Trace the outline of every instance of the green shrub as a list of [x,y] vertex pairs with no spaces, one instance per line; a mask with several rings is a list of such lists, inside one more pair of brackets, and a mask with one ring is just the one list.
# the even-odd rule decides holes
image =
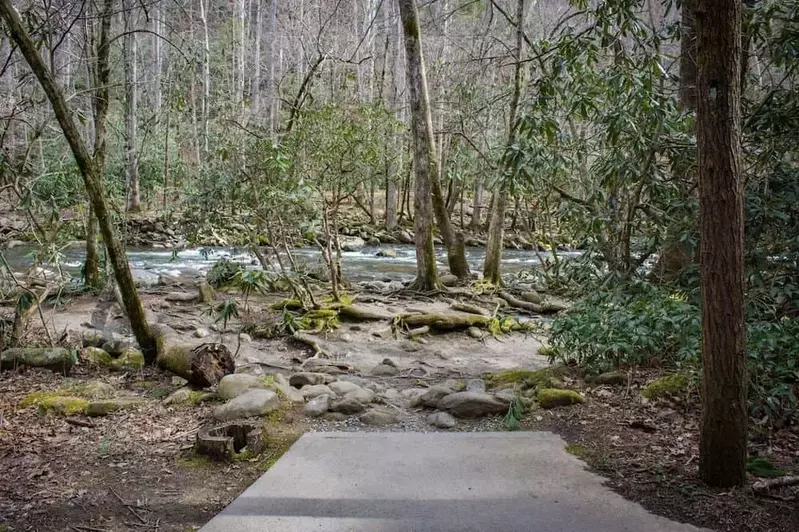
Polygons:
[[207,282],[214,287],[219,288],[233,284],[237,276],[243,269],[240,264],[229,260],[225,258],[222,258],[213,265],[208,272],[206,278]]

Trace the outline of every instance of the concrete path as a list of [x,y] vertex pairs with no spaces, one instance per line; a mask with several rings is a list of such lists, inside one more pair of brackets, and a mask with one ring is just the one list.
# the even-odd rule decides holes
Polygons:
[[565,452],[565,442],[555,434],[542,432],[492,433],[392,433],[310,433],[303,435],[277,463],[219,515],[202,528],[201,532],[285,532],[330,531],[409,532],[413,531],[592,532],[680,532],[700,530],[692,526],[680,524],[655,516],[604,487],[602,478],[587,471],[581,461]]

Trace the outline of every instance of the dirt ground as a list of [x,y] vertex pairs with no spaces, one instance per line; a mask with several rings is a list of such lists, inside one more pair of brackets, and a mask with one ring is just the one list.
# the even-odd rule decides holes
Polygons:
[[[0,372],[0,470],[5,478],[0,483],[0,531],[195,531],[258,477],[305,430],[377,430],[354,422],[322,424],[308,422],[300,409],[284,410],[266,421],[274,438],[264,455],[230,463],[214,463],[191,452],[198,429],[210,421],[212,404],[165,406],[162,399],[181,386],[172,376],[152,368],[123,375],[79,364],[68,378],[42,370]],[[796,489],[788,488],[761,496],[752,492],[753,477],[744,489],[711,490],[696,480],[699,412],[695,399],[674,403],[645,403],[639,399],[639,389],[654,374],[636,373],[627,386],[587,388],[578,378],[567,382],[586,395],[586,404],[561,409],[528,411],[522,420],[522,430],[553,430],[570,442],[569,450],[607,478],[610,486],[656,513],[721,531],[799,531],[799,498]],[[387,324],[348,324],[319,337],[319,345],[335,360],[353,367],[353,373],[368,378],[369,369],[389,357],[401,368],[398,376],[382,380],[379,385],[398,389],[427,386],[451,378],[467,379],[511,367],[541,368],[547,360],[536,353],[544,338],[520,334],[477,340],[461,332],[426,336],[422,342],[376,334]],[[63,389],[98,380],[144,401],[140,408],[100,418],[47,416],[20,404],[27,393]],[[291,369],[307,350],[284,339],[239,342],[238,334],[210,331],[238,351],[237,364]],[[144,304],[155,320],[172,325],[190,340],[198,327],[211,329],[215,324],[199,305],[165,302],[166,293],[145,293]],[[785,472],[799,474],[799,427],[787,427],[778,432],[753,431],[750,451],[766,457]],[[69,338],[93,321],[97,299],[79,296],[57,311],[45,314],[55,332],[70,331]],[[442,310],[446,302],[364,296],[363,302],[375,310],[396,313],[411,309]],[[426,412],[405,407],[400,423],[386,430],[437,430],[423,423]],[[460,424],[456,430],[502,430],[501,417]],[[105,326],[124,330],[124,320],[112,306]],[[256,300],[250,312],[255,317],[271,300]]]

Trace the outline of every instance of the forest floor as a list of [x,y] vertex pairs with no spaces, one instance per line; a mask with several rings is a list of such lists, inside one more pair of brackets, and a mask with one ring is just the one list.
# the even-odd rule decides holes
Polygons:
[[[170,374],[151,368],[120,374],[81,363],[66,377],[43,370],[0,372],[0,469],[5,477],[0,485],[0,531],[133,531],[182,532],[199,528],[247,487],[304,431],[349,430],[433,431],[438,429],[425,422],[428,412],[397,399],[398,423],[385,427],[368,426],[352,416],[343,420],[305,418],[301,405],[268,418],[271,445],[263,455],[229,463],[213,462],[192,452],[197,430],[211,420],[213,404],[166,405],[163,399],[181,386]],[[699,408],[695,401],[643,402],[639,390],[659,372],[647,370],[630,375],[627,386],[589,386],[577,377],[565,381],[587,398],[585,404],[550,410],[533,409],[522,416],[521,430],[551,430],[569,442],[568,450],[608,479],[608,485],[654,512],[676,520],[724,531],[789,531],[799,530],[799,493],[790,487],[761,496],[752,491],[753,477],[743,489],[711,490],[697,480]],[[484,372],[519,367],[534,369],[546,366],[546,359],[535,353],[546,337],[517,333],[479,340],[460,332],[425,336],[422,342],[376,334],[385,324],[345,324],[318,339],[329,356],[352,367],[351,378],[385,392],[425,388],[449,380],[479,378]],[[93,418],[44,415],[24,405],[24,397],[35,391],[80,390],[100,380],[122,394],[140,399],[138,408],[104,417]],[[285,339],[242,341],[236,333],[214,333],[238,352],[236,365],[289,368],[307,356],[307,349]],[[197,304],[166,302],[167,292],[144,293],[144,304],[154,317],[190,338],[198,328],[214,328],[213,322]],[[778,431],[753,433],[751,448],[788,473],[799,474],[799,427],[785,427]],[[97,304],[97,298],[81,295],[55,311],[45,312],[53,330],[79,334]],[[365,298],[371,307],[397,313],[412,309],[439,310],[447,304],[439,300],[404,298]],[[504,431],[501,415],[471,420],[459,420],[453,431]],[[385,357],[395,361],[400,370],[396,376],[374,377],[368,371]],[[254,300],[249,317],[258,317],[273,299]],[[111,313],[111,322],[121,321],[118,310]]]

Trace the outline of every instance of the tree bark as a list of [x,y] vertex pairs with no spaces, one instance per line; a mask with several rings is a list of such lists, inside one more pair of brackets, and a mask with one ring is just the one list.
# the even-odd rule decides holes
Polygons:
[[110,217],[106,201],[107,192],[101,175],[82,138],[63,94],[59,88],[52,73],[47,67],[20,19],[19,15],[10,0],[0,0],[0,16],[5,22],[9,33],[40,83],[52,107],[57,120],[71,149],[79,169],[84,179],[85,186],[96,215],[118,286],[123,297],[123,303],[135,336],[148,363],[154,361],[157,353],[155,340],[146,321],[141,301],[138,296],[125,254]]
[[[490,206],[490,217],[484,265],[484,279],[496,285],[501,285],[501,262],[504,234],[505,212],[508,190],[507,182],[500,185],[500,189],[493,194]],[[516,16],[516,45],[514,53],[515,64],[514,75],[514,87],[510,103],[509,116],[507,150],[513,146],[516,136],[516,122],[518,106],[521,97],[522,77],[522,68],[521,57],[524,34],[523,28],[524,16],[524,0],[518,0]]]
[[697,132],[699,167],[702,317],[703,403],[699,471],[701,479],[711,486],[728,487],[743,484],[746,478],[747,416],[743,246],[744,234],[743,184],[741,174],[740,128],[741,0],[698,0],[697,5]]
[[415,0],[397,0],[403,27],[406,55],[406,70],[411,110],[414,150],[414,162],[416,177],[414,204],[414,221],[417,267],[417,277],[413,285],[414,289],[428,291],[440,288],[433,239],[433,205],[431,199],[431,183],[436,177],[436,162],[433,144],[432,122],[430,112],[424,61],[421,44],[418,14]]
[[251,103],[253,119],[259,124],[258,116],[260,112],[261,99],[260,96],[261,74],[261,52],[262,30],[262,16],[261,9],[263,0],[255,0],[256,4],[256,18],[254,40],[255,49],[254,54],[253,74],[251,88]]
[[137,149],[137,118],[138,100],[137,77],[137,35],[135,31],[137,13],[135,5],[131,2],[126,2],[126,8],[123,14],[125,21],[124,52],[125,100],[125,163],[126,185],[126,211],[131,212],[137,212],[141,210]]

